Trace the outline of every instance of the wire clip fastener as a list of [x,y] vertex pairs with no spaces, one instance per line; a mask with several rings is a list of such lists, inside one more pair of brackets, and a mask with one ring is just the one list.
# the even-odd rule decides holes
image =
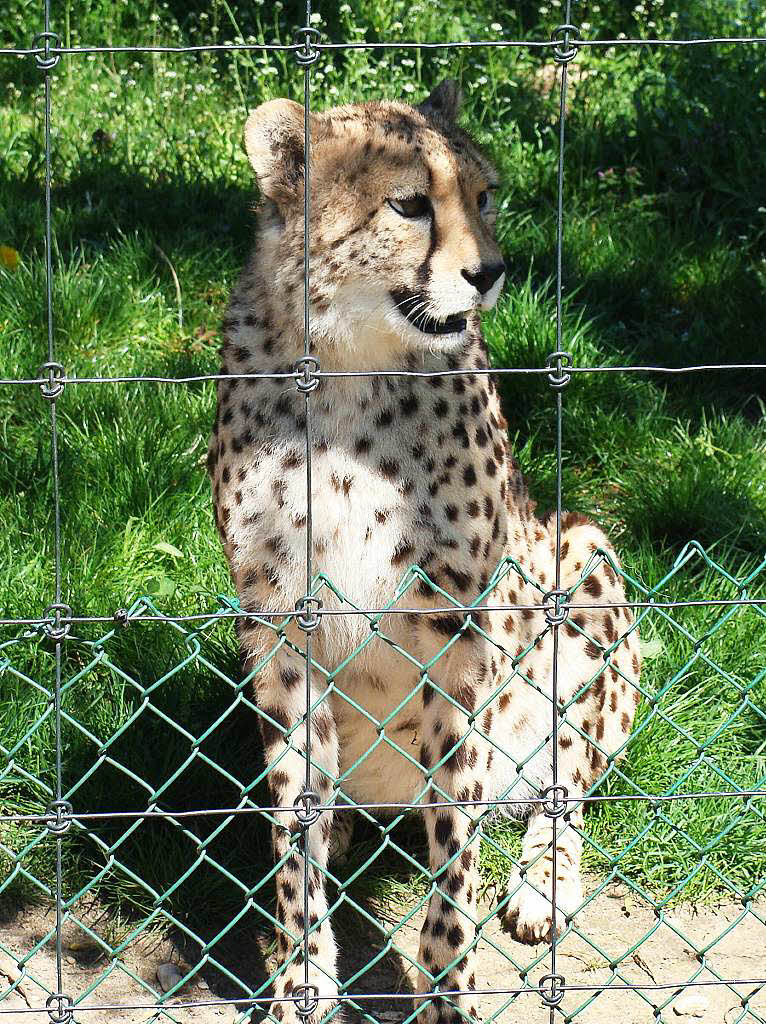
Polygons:
[[[578,51],[577,44],[580,40],[579,30],[577,26],[570,24],[563,24],[554,29],[551,35],[551,40],[557,43],[553,51],[554,59],[556,63],[565,64],[570,62],[576,55]],[[561,38],[561,42],[556,42]]]
[[55,400],[60,396],[64,389],[65,385],[64,378],[65,374],[64,367],[60,364],[56,362],[48,362],[43,364],[38,372],[40,377],[48,376],[48,380],[40,384],[40,388],[42,396],[49,400]]
[[571,374],[564,372],[565,368],[572,366],[573,358],[571,354],[565,351],[556,351],[547,356],[546,360],[546,364],[551,370],[547,376],[550,386],[558,390],[562,389],[571,381]]
[[130,623],[130,614],[128,608],[120,607],[114,613],[113,618],[116,624],[123,627],[127,627]]
[[547,623],[552,626],[559,625],[565,621],[569,614],[569,609],[565,604],[562,608],[562,601],[565,602],[569,596],[569,591],[564,589],[552,589],[543,596],[544,615]]
[[294,803],[296,817],[302,827],[308,827],[317,821],[321,813],[318,809],[321,802],[319,795],[315,792],[310,790],[304,790],[299,795]]
[[321,33],[318,29],[311,27],[299,27],[294,34],[294,40],[297,45],[302,44],[302,49],[297,49],[294,53],[296,63],[300,66],[305,68],[316,63],[320,56],[320,50],[313,45],[313,41],[318,41],[321,37]]
[[70,996],[61,993],[53,993],[46,1000],[46,1007],[49,1019],[54,1024],[67,1024],[73,1020],[73,1014],[72,1010],[73,1002]]
[[48,606],[44,612],[44,619],[53,621],[47,621],[41,624],[40,629],[46,636],[55,641],[59,641],[65,638],[71,629],[71,622],[62,623],[62,618],[71,618],[72,614],[72,610],[68,605],[61,603],[55,603]]
[[547,1006],[552,1007],[558,1006],[564,998],[564,990],[565,980],[563,976],[558,974],[549,974],[542,977],[538,983],[538,989],[541,997]]
[[73,811],[73,806],[68,800],[55,800],[46,809],[46,827],[52,833],[59,835],[64,833],[69,830],[72,822],[71,818]]
[[297,360],[293,367],[293,371],[295,375],[297,390],[302,393],[307,394],[317,389],[321,380],[318,375],[320,366],[317,358],[313,356],[304,356]]
[[321,610],[323,603],[319,598],[312,596],[304,596],[296,603],[295,607],[297,615],[296,621],[300,629],[307,633],[311,633],[319,626],[321,618]]
[[303,1019],[310,1017],[316,1010],[318,1006],[318,998],[319,992],[317,986],[308,984],[296,986],[293,990],[293,994],[296,998],[295,1005],[296,1013]]
[[567,812],[568,790],[566,786],[559,784],[546,787],[541,793],[543,813],[550,818],[558,818]]
[[43,53],[35,53],[34,58],[38,69],[43,70],[50,70],[58,64],[60,59],[60,53],[51,53],[51,49],[59,49],[61,44],[60,38],[56,33],[50,32],[43,32],[34,37],[32,45],[32,50],[37,50],[41,49]]

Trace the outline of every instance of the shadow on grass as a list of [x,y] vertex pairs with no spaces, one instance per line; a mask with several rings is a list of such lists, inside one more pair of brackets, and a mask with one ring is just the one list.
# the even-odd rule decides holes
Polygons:
[[[192,662],[184,663],[190,649],[181,637],[175,644],[159,626],[145,624],[94,648],[71,641],[63,664],[63,790],[80,814],[166,810],[167,818],[93,818],[70,830],[63,845],[64,895],[72,918],[88,922],[94,899],[110,922],[120,922],[116,933],[91,925],[113,948],[142,926],[163,930],[190,966],[203,962],[202,973],[216,996],[234,999],[261,987],[275,968],[273,951],[276,910],[268,813],[177,815],[201,809],[221,810],[241,806],[246,798],[258,809],[272,803],[263,775],[264,763],[256,712],[246,699],[237,698],[238,663],[223,637],[203,650],[222,677]],[[351,977],[380,955],[358,983],[361,991],[402,991],[403,968],[396,953],[387,952],[384,930],[371,923],[379,917],[367,877],[351,882],[333,915],[341,949],[340,978]],[[32,880],[50,886],[53,867],[46,839],[28,855],[21,854],[31,830],[16,845],[24,871],[3,893],[0,912],[9,922],[39,903],[44,892]],[[53,783],[54,738],[37,731],[35,760],[17,765]],[[409,820],[396,840],[423,860],[423,837]],[[381,861],[376,853],[374,874],[402,875],[402,863],[391,854]],[[361,828],[353,856],[371,856],[363,840],[381,838],[375,825]],[[354,862],[334,869],[342,885],[360,865]],[[41,709],[36,708],[16,728],[23,734]],[[4,804],[13,808],[15,795],[5,779]],[[45,798],[29,811],[39,813],[45,809]],[[330,906],[339,894],[329,885]],[[133,959],[141,955],[129,947],[124,954]],[[3,833],[5,850],[15,844]],[[43,674],[28,664],[30,677]]]
[[[135,232],[148,233],[169,252],[188,250],[188,256],[205,262],[205,238],[210,246],[225,244],[234,251],[239,262],[243,259],[252,233],[253,218],[251,212],[257,197],[255,192],[224,181],[191,180],[182,173],[161,175],[155,180],[127,169],[120,163],[88,156],[53,191],[53,213],[58,253],[65,258],[84,244],[104,249],[114,237]],[[9,237],[36,240],[41,253],[44,222],[44,194],[41,182],[20,180],[1,175],[0,194],[6,197],[4,221]]]
[[[759,186],[761,155],[766,145],[765,119],[755,117],[742,96],[753,94],[762,105],[766,72],[757,47],[741,46],[659,54],[608,86],[596,77],[577,82],[566,135],[564,217],[564,288],[577,290],[577,299],[622,361],[672,366],[712,363],[763,363],[763,323],[766,316],[766,290],[758,267],[766,249],[766,223]],[[761,414],[752,396],[766,396],[766,372],[733,372],[654,378],[666,389],[674,412],[696,418],[704,407],[741,410],[753,418]],[[553,163],[528,201],[535,227],[509,239],[512,279],[523,283],[532,268],[536,287],[542,286],[555,269],[555,177]],[[534,108],[535,82],[520,80],[511,107],[524,132],[524,114]],[[614,115],[604,117],[603,88],[616,89],[623,83],[627,98]],[[553,151],[557,146],[551,131],[546,136]]]

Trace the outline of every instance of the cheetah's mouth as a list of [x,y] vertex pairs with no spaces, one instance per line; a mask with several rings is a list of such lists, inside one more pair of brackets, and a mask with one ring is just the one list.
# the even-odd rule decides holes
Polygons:
[[455,314],[440,320],[427,311],[427,303],[423,295],[405,290],[399,290],[390,292],[396,308],[416,329],[425,334],[432,335],[442,335],[459,333],[465,330],[467,323],[465,314],[461,313]]

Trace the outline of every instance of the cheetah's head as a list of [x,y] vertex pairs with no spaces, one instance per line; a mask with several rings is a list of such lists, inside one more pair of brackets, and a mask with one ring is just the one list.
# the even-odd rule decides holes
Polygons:
[[[457,122],[460,96],[456,82],[444,81],[418,108],[396,102],[377,102],[336,108],[310,116],[310,232],[312,337],[365,348],[450,348],[463,343],[467,332],[478,325],[479,311],[493,307],[504,282],[504,264],[494,236],[496,171]],[[246,148],[265,199],[259,223],[260,261],[273,266],[275,287],[301,321],[303,305],[304,157],[304,113],[301,105],[285,99],[267,102],[250,114],[245,129]]]

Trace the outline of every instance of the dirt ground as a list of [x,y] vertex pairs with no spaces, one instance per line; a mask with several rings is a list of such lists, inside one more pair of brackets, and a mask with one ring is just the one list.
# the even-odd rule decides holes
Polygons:
[[[615,887],[606,890],[577,917],[581,936],[567,935],[558,949],[557,970],[569,984],[592,987],[607,984],[613,976],[607,959],[619,959],[643,938],[639,949],[627,955],[614,982],[649,985],[714,979],[713,970],[726,979],[766,979],[766,927],[739,904],[725,903],[715,907],[676,906],[660,921],[653,910],[639,904],[628,892]],[[224,1024],[241,1020],[244,1007],[232,1003],[222,1006],[172,1007],[177,1002],[235,999],[241,992],[215,967],[205,964],[178,994],[166,1002],[168,1015],[147,1009],[118,1010],[118,1006],[133,1003],[154,1004],[154,995],[126,972],[158,990],[157,971],[162,964],[175,964],[185,974],[192,963],[175,938],[147,932],[128,943],[119,959],[107,957],[70,921],[64,927],[64,989],[83,1004],[73,1017],[80,1024],[134,1024],[165,1019],[187,1024]],[[573,1018],[580,1024],[730,1024],[762,1021],[766,1015],[766,984],[759,992],[753,984],[737,986],[737,992],[724,985],[691,988],[683,991],[605,991]],[[37,907],[23,910],[1,922],[0,940],[16,958],[35,950],[20,985],[11,993],[7,990],[19,976],[14,957],[0,952],[1,1024],[32,1024],[49,1020],[47,1012],[29,1012],[45,1003],[47,994],[40,983],[55,991],[55,948],[44,940],[55,920],[53,913]],[[520,987],[519,972],[541,957],[540,963],[528,972],[532,983],[551,970],[545,947],[525,947],[509,940],[494,918],[485,926],[485,941],[480,946],[477,980],[483,989]],[[415,959],[423,910],[396,931],[395,941],[405,957],[388,952],[354,985],[355,991],[410,993],[415,971],[406,958]],[[235,933],[214,953],[225,966],[253,986],[272,968],[269,932],[252,928]],[[550,1016],[536,993],[523,994],[506,1006],[508,996],[486,995],[479,1000],[482,1017],[498,1011],[498,1024],[548,1024]],[[343,952],[341,974],[348,978],[383,950],[379,931],[360,932],[357,927],[337,928]],[[411,1000],[384,998],[364,1003],[369,1012],[384,1024],[396,1024],[412,1011]],[[591,990],[568,992],[556,1017],[563,1022],[594,994]],[[373,908],[376,917],[389,927],[397,925],[406,909],[389,906]],[[103,915],[93,913],[92,927],[105,935]],[[756,990],[744,1014],[741,998]],[[765,901],[753,908],[760,917],[766,916]],[[697,955],[712,944],[702,967]],[[87,997],[83,994],[103,975],[103,980]],[[83,1009],[98,1004],[111,1008]]]

